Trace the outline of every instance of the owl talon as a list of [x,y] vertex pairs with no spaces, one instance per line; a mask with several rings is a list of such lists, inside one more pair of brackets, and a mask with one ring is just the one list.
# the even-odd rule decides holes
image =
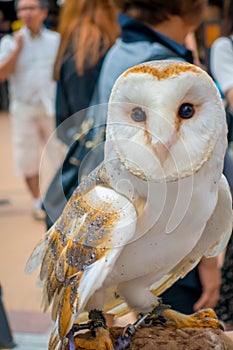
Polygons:
[[204,328],[208,327],[216,329],[222,329],[222,325],[220,321],[218,319],[213,309],[207,309],[201,310],[190,315],[186,315],[175,311],[170,309],[166,309],[162,312],[162,316],[164,319],[164,324],[166,327],[173,328]]
[[137,328],[143,323],[147,325],[151,323],[151,321],[155,322],[156,319],[156,321],[160,320],[161,321],[163,319],[162,312],[166,309],[170,308],[170,305],[168,305],[162,304],[162,300],[160,298],[159,301],[159,305],[155,307],[152,311],[145,314],[139,314],[137,321],[135,323],[127,325],[127,326],[124,330],[122,336],[124,337],[128,336],[129,337],[135,334]]
[[[108,331],[106,328],[106,322],[102,312],[98,310],[92,310],[89,314],[90,321],[84,324],[80,324],[74,325],[72,329],[67,336],[69,341],[69,350],[74,350],[79,348],[97,350],[113,350],[112,342]],[[82,330],[87,330],[87,329],[91,331],[93,337],[84,338],[79,337],[77,333],[74,337],[74,334]]]
[[166,321],[163,315],[164,310],[171,309],[171,306],[166,304],[164,304],[162,303],[162,299],[159,299],[159,303],[148,315],[145,320],[145,324],[148,325],[150,324],[155,325],[164,324]]
[[119,350],[126,349],[128,348],[127,344],[130,344],[130,337],[134,335],[138,327],[143,323],[147,325],[151,323],[156,324],[153,322],[159,323],[157,322],[161,323],[164,318],[161,314],[162,314],[163,310],[164,310],[171,307],[168,305],[162,304],[162,300],[159,300],[159,305],[154,309],[152,311],[145,314],[140,314],[136,322],[132,324],[127,325],[123,332],[122,336],[118,338],[117,343],[115,346],[115,350]]
[[111,338],[110,337],[108,330],[101,327],[96,328],[95,336],[94,337],[82,338],[77,335],[74,337],[75,349],[77,349],[82,348],[88,350],[114,350]]

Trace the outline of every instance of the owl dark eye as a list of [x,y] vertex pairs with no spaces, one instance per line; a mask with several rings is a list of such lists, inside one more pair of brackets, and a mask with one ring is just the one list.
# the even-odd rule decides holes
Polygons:
[[185,103],[181,105],[178,112],[179,117],[184,119],[188,119],[192,117],[194,115],[195,111],[193,105],[189,103]]
[[136,108],[132,109],[131,114],[132,119],[137,122],[142,122],[146,120],[146,114],[142,109],[141,107],[134,107]]

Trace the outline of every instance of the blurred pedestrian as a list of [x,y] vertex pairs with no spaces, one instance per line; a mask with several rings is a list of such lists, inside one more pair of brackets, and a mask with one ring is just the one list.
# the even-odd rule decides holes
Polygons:
[[13,340],[13,339],[10,327],[8,321],[7,317],[3,303],[2,298],[2,288],[0,283],[0,349],[10,349],[15,347],[16,345]]
[[[55,59],[59,44],[59,34],[44,28],[43,22],[46,18],[48,11],[48,5],[47,0],[15,0],[15,6],[18,18],[23,23],[23,27],[12,36],[8,35],[3,37],[0,43],[0,81],[2,82],[9,78],[10,102],[10,107],[12,127],[14,152],[16,169],[17,174],[22,175],[33,198],[33,214],[36,219],[42,219],[44,213],[41,209],[41,203],[39,181],[40,148],[42,143],[45,145],[54,129],[54,111],[55,83],[52,78]],[[50,144],[51,158],[54,162],[58,163],[56,154],[54,154],[55,149]]]
[[226,5],[224,12],[224,18],[222,23],[221,30],[222,34],[212,45],[210,55],[210,64],[211,72],[218,84],[227,101],[233,110],[233,1],[226,1]]
[[111,0],[66,0],[60,11],[58,30],[61,35],[61,41],[56,60],[54,74],[57,81],[56,110],[56,125],[59,126],[58,131],[58,135],[62,141],[69,145],[74,141],[73,137],[77,130],[80,120],[74,117],[70,118],[74,113],[87,108],[90,104],[91,100],[105,54],[115,41],[119,33],[119,27],[117,21],[116,9]]
[[[217,83],[225,99],[228,127],[228,140],[231,145],[233,141],[233,0],[225,1],[223,21],[221,27],[222,31],[221,36],[214,42],[211,48],[210,63],[211,72]],[[222,282],[220,292],[220,299],[215,309],[218,316],[225,324],[226,328],[229,330],[233,330],[233,291],[232,287],[233,283],[233,235],[228,243],[222,268]],[[232,162],[229,161],[229,155],[227,155],[228,162],[225,162],[225,171],[231,187],[231,191],[233,191],[233,169]]]

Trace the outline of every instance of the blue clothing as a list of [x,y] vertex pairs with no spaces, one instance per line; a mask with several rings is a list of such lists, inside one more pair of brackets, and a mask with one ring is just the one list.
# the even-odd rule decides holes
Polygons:
[[233,163],[229,153],[228,149],[227,149],[224,162],[224,167],[223,172],[228,182],[232,193],[233,193]]
[[141,22],[133,19],[123,14],[119,14],[119,22],[121,29],[121,38],[118,39],[106,56],[102,67],[98,85],[99,99],[98,103],[107,103],[114,83],[119,76],[127,69],[133,66],[147,61],[169,59],[176,59],[186,61],[193,63],[192,52],[183,45],[181,45],[165,36],[157,32],[148,26]]

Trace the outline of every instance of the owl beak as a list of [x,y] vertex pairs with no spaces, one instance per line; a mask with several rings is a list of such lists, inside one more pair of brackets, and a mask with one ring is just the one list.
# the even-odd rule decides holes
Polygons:
[[167,158],[169,153],[169,148],[165,145],[164,144],[164,143],[158,141],[157,143],[156,141],[156,144],[152,146],[155,153],[161,164],[162,165],[163,165]]

